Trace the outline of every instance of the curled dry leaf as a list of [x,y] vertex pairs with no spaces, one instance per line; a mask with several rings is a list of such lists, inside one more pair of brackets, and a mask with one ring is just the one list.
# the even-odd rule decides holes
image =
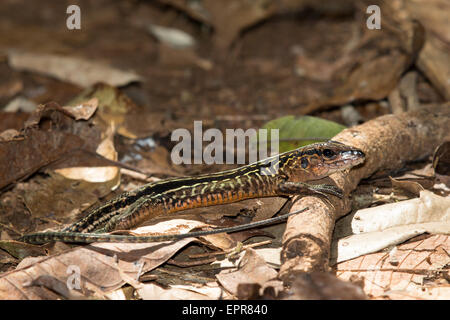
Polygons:
[[403,190],[412,194],[416,196],[419,196],[421,191],[425,190],[424,189],[420,183],[413,181],[394,179],[396,178],[389,177],[392,183],[393,188]]
[[[114,180],[115,182],[111,189],[117,187],[120,182],[119,168],[115,166],[110,166],[106,167],[74,167],[54,170],[59,174],[69,179],[79,180],[83,180],[96,183],[110,181]],[[105,133],[106,137],[101,141],[96,150],[96,153],[109,160],[118,161],[118,156],[114,146],[114,134],[112,128]]]
[[98,100],[97,98],[93,98],[76,106],[66,106],[62,108],[67,111],[73,115],[76,121],[77,120],[86,120],[90,119],[97,109],[98,105]]
[[212,299],[216,300],[221,297],[221,289],[217,287],[209,287],[205,286],[201,288],[197,288],[192,286],[174,285],[167,289],[164,289],[159,286],[155,284],[143,284],[136,289],[139,296],[140,297],[145,300],[208,300]]
[[450,198],[438,196],[427,190],[420,192],[420,198],[400,202],[366,209],[359,210],[352,220],[352,229],[354,233],[371,232],[384,230],[390,227],[402,225],[407,225],[428,222],[450,222]]
[[433,157],[433,166],[437,180],[443,182],[446,186],[450,187],[450,141],[446,141],[439,146],[436,150]]
[[66,81],[82,87],[88,87],[100,82],[104,82],[114,86],[122,86],[131,82],[140,81],[141,77],[137,74],[133,72],[128,72],[117,69],[100,62],[92,62],[81,58],[71,57],[49,54],[39,54],[35,52],[32,53],[13,51],[8,54],[8,59],[10,66],[14,69],[39,73],[53,77],[62,81]]

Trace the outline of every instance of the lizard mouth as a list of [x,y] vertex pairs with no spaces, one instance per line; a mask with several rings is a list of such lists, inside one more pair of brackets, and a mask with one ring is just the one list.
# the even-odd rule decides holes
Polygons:
[[364,162],[365,158],[365,154],[360,150],[355,149],[355,150],[346,151],[341,153],[340,155],[340,159],[339,160],[335,160],[332,165],[333,167],[340,170],[347,169],[351,167],[355,166]]

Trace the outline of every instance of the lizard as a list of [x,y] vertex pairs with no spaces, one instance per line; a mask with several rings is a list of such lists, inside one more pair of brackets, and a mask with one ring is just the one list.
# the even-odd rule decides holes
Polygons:
[[[107,242],[144,242],[173,241],[188,237],[235,231],[260,225],[261,221],[243,226],[177,234],[170,234],[150,236],[141,236],[109,234],[109,232],[129,229],[157,216],[194,208],[211,206],[236,202],[246,199],[279,196],[292,196],[311,192],[327,196],[329,194],[342,198],[342,191],[335,186],[326,184],[309,184],[310,181],[319,180],[339,171],[349,169],[364,162],[365,154],[359,149],[331,140],[326,142],[316,143],[279,154],[235,169],[189,177],[171,178],[143,185],[134,190],[123,193],[89,212],[86,217],[60,231],[52,231],[33,233],[22,236],[19,240],[27,243],[40,244],[55,241],[78,243]],[[277,221],[289,215],[264,220],[268,223]],[[305,211],[307,208],[288,215]]]

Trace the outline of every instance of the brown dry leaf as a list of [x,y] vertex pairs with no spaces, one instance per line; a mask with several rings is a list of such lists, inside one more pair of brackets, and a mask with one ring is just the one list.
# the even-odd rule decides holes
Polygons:
[[281,264],[281,245],[280,247],[272,248],[266,248],[254,249],[259,256],[263,258],[266,263],[271,267],[278,269],[280,268]]
[[414,1],[402,0],[383,2],[385,14],[394,21],[393,28],[406,30],[417,20],[424,28],[426,32],[426,40],[424,45],[418,56],[417,65],[443,97],[450,99],[450,84],[448,80],[450,76],[450,38],[448,30],[450,5],[448,1],[444,0],[416,0]]
[[450,84],[448,80],[450,77],[450,43],[444,43],[433,35],[428,35],[425,45],[419,56],[417,65],[430,80],[442,96],[446,98],[447,100],[450,99]]
[[275,6],[273,2],[269,2],[266,0],[249,1],[243,0],[234,1],[232,2],[226,1],[204,0],[202,3],[209,16],[215,31],[214,39],[216,47],[220,49],[227,49],[237,37],[242,30],[251,26],[262,20],[267,18],[274,14],[275,10]]
[[[29,263],[28,258],[22,261],[15,271],[9,272],[0,276],[0,299],[35,299],[56,298],[72,298],[75,293],[65,290],[61,290],[61,284],[66,284],[71,280],[70,276],[79,270],[80,280],[80,289],[76,289],[77,296],[103,298],[105,293],[115,290],[125,284],[123,273],[135,279],[141,274],[149,271],[163,263],[180,249],[193,240],[192,237],[175,242],[169,242],[134,244],[100,243],[74,248],[64,252]],[[52,277],[52,281],[37,281],[41,276]],[[57,292],[63,296],[56,295],[51,292]]]
[[[66,222],[70,221],[82,210],[90,206],[100,198],[110,193],[112,189],[116,188],[120,182],[119,168],[114,166],[104,167],[96,166],[94,167],[75,167],[59,169],[52,171],[46,170],[50,177],[37,177],[27,184],[20,187],[20,191],[21,197],[34,218],[39,218],[54,219],[55,217],[61,222]],[[117,154],[114,148],[113,141],[113,132],[109,129],[103,141],[99,143],[95,151],[100,155],[109,160],[117,160]],[[77,107],[65,107],[64,110],[70,113],[75,117],[87,119],[92,115],[96,107],[96,101],[94,100]],[[84,158],[82,154],[76,156],[77,153],[73,153],[69,162],[85,162],[76,159]],[[31,117],[27,124],[37,124],[39,118]],[[58,165],[64,166],[64,161]],[[40,115],[45,113],[42,109]],[[70,197],[66,196],[71,193]]]
[[[116,166],[109,166],[107,167],[74,167],[54,170],[55,172],[69,179],[78,180],[82,180],[95,183],[112,181],[116,182],[111,187],[113,190],[120,182],[120,169]],[[96,150],[96,153],[106,159],[117,161],[118,157],[117,153],[114,147],[114,135],[113,130],[111,127],[105,134],[105,138],[101,141]]]
[[67,111],[74,116],[75,120],[86,120],[90,119],[97,109],[98,105],[98,100],[97,98],[93,98],[89,100],[84,102],[83,101],[80,105],[74,106],[66,106],[62,108]]
[[230,272],[228,271],[222,271],[216,276],[221,285],[228,291],[235,295],[238,293],[238,286],[241,284],[258,284],[262,286],[269,280],[276,278],[277,272],[266,264],[263,258],[260,257],[254,250],[249,248],[246,251],[244,256],[239,264],[239,270]]
[[392,27],[383,28],[375,33],[371,30],[364,29],[365,33],[357,45],[352,44],[352,48],[346,53],[350,58],[342,58],[342,66],[337,73],[342,80],[334,84],[325,98],[319,98],[302,109],[303,115],[329,106],[344,105],[357,100],[380,100],[388,96],[397,85],[402,75],[409,67],[423,46],[424,40],[424,28],[418,23],[409,25],[405,30],[398,30]]
[[[28,118],[29,117],[29,113],[25,112],[0,112],[0,136],[3,136],[3,131],[12,130],[19,130],[23,127],[25,122]],[[10,140],[10,139],[19,134],[15,134],[9,138],[5,135],[4,137],[0,139],[5,141]]]
[[104,82],[114,86],[122,86],[132,82],[141,81],[141,77],[137,74],[133,72],[128,72],[120,70],[99,62],[93,62],[80,58],[63,56],[51,54],[39,54],[35,52],[32,53],[13,51],[8,54],[8,60],[11,67],[17,70],[35,72],[53,77],[62,81],[66,81],[82,87],[88,87],[100,82]]
[[389,177],[392,183],[392,188],[397,189],[403,190],[412,194],[415,196],[419,196],[421,191],[425,190],[424,189],[420,183],[413,181],[405,180],[401,180],[390,177]]
[[[5,155],[0,161],[10,161],[5,172],[15,178],[11,183],[20,178],[23,171],[26,177],[38,170],[46,170],[47,176],[38,175],[26,183],[16,185],[8,194],[20,200],[19,206],[6,206],[17,212],[28,213],[19,219],[12,219],[8,214],[4,215],[5,221],[9,229],[19,233],[28,232],[36,227],[30,223],[40,222],[39,229],[70,222],[82,211],[116,188],[120,182],[119,168],[113,166],[103,167],[108,159],[117,161],[117,155],[114,149],[112,130],[105,133],[106,137],[100,142],[100,131],[98,127],[92,126],[89,119],[95,111],[97,102],[93,100],[75,107],[61,107],[53,102],[39,107],[28,119],[25,124],[25,128],[0,145]],[[104,158],[98,159],[94,156],[96,152]],[[50,170],[51,167],[56,168],[64,168],[54,171]],[[90,166],[87,168],[79,168],[80,165]],[[23,205],[27,206],[25,210],[20,209]],[[87,119],[77,121],[72,118]],[[1,198],[7,200],[7,196]],[[42,225],[43,221],[48,223]]]
[[137,105],[121,91],[114,87],[103,83],[99,83],[87,89],[77,97],[72,100],[67,104],[73,106],[78,105],[86,101],[94,98],[98,98],[98,109],[96,114],[97,124],[103,128],[106,128],[114,125],[118,134],[133,139],[151,136],[155,133],[168,134],[171,130],[179,127],[172,123],[170,119],[166,119],[166,115],[160,112],[151,112],[146,108]]
[[409,242],[398,246],[394,253],[388,254],[384,252],[376,253],[364,256],[348,261],[340,263],[336,266],[339,279],[347,280],[354,275],[364,278],[364,292],[373,299],[428,299],[432,300],[443,299],[450,299],[450,287],[448,283],[448,271],[446,267],[450,264],[450,236],[436,235],[427,238]]
[[[135,166],[141,168],[142,171],[149,175],[159,175],[175,177],[184,175],[180,166],[174,165],[171,160],[171,155],[165,147],[161,146],[157,146],[148,151],[140,150],[136,152],[143,158],[140,160],[136,161]],[[140,143],[137,141],[138,145]]]
[[214,41],[217,48],[222,49],[227,49],[237,37],[242,30],[251,26],[269,17],[275,13],[276,3],[272,1],[263,0],[251,1],[242,0],[232,1],[226,1],[206,0],[199,2],[194,6],[190,5],[188,1],[180,0],[161,0],[159,1],[171,5],[184,11],[195,19],[197,19],[212,26],[215,30]]
[[45,248],[40,246],[33,245],[12,240],[0,240],[0,249],[4,250],[13,256],[18,259],[22,259],[26,257],[33,256],[41,256],[47,253]]
[[98,201],[98,199],[110,193],[112,189],[116,188],[120,180],[120,176],[117,174],[110,179],[102,182],[93,182],[82,180],[69,179],[57,173],[52,172],[48,172],[49,177],[37,177],[21,187],[20,193],[33,218],[43,218],[51,220],[56,220],[62,223],[67,223],[72,221],[84,210]]
[[[390,55],[386,55],[371,59],[367,61],[363,61],[361,65],[353,71],[342,85],[337,86],[331,97],[318,102],[314,102],[306,107],[304,113],[310,112],[319,108],[320,105],[343,105],[361,99],[379,100],[385,98],[397,84],[402,74],[408,66],[409,61],[409,57],[400,51],[393,51]],[[385,70],[382,72],[379,70]]]
[[135,287],[139,296],[145,300],[208,300],[212,299],[216,300],[220,298],[221,294],[221,289],[217,287],[211,287],[203,286],[202,288],[198,288],[191,286],[174,285],[167,289],[164,289],[157,285],[153,284],[142,284],[139,286]]
[[97,147],[100,137],[100,132],[98,128],[91,126],[85,121],[75,121],[70,113],[54,103],[49,103],[39,107],[28,119],[25,123],[24,128],[15,136],[10,136],[8,140],[0,142],[0,168],[4,168],[0,172],[0,188],[30,175],[45,166],[67,156],[76,150],[87,150],[93,152]]

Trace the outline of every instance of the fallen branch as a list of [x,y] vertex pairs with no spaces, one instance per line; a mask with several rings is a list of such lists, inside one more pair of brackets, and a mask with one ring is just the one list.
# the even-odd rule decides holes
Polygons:
[[301,198],[293,204],[291,211],[295,211],[308,206],[310,211],[289,218],[283,240],[283,247],[281,255],[282,265],[279,272],[279,276],[285,284],[290,284],[300,272],[325,271],[329,269],[328,265],[332,234],[335,220],[348,213],[351,207],[348,195],[355,189],[361,179],[366,178],[380,170],[400,169],[406,162],[423,158],[432,153],[439,143],[450,138],[450,102],[439,105],[424,106],[422,110],[394,115],[386,115],[367,122],[359,126],[344,130],[332,139],[362,149],[366,155],[366,160],[364,164],[345,173],[334,174],[331,178],[344,192],[345,196],[343,200],[332,197],[329,202],[318,197],[309,196]]

